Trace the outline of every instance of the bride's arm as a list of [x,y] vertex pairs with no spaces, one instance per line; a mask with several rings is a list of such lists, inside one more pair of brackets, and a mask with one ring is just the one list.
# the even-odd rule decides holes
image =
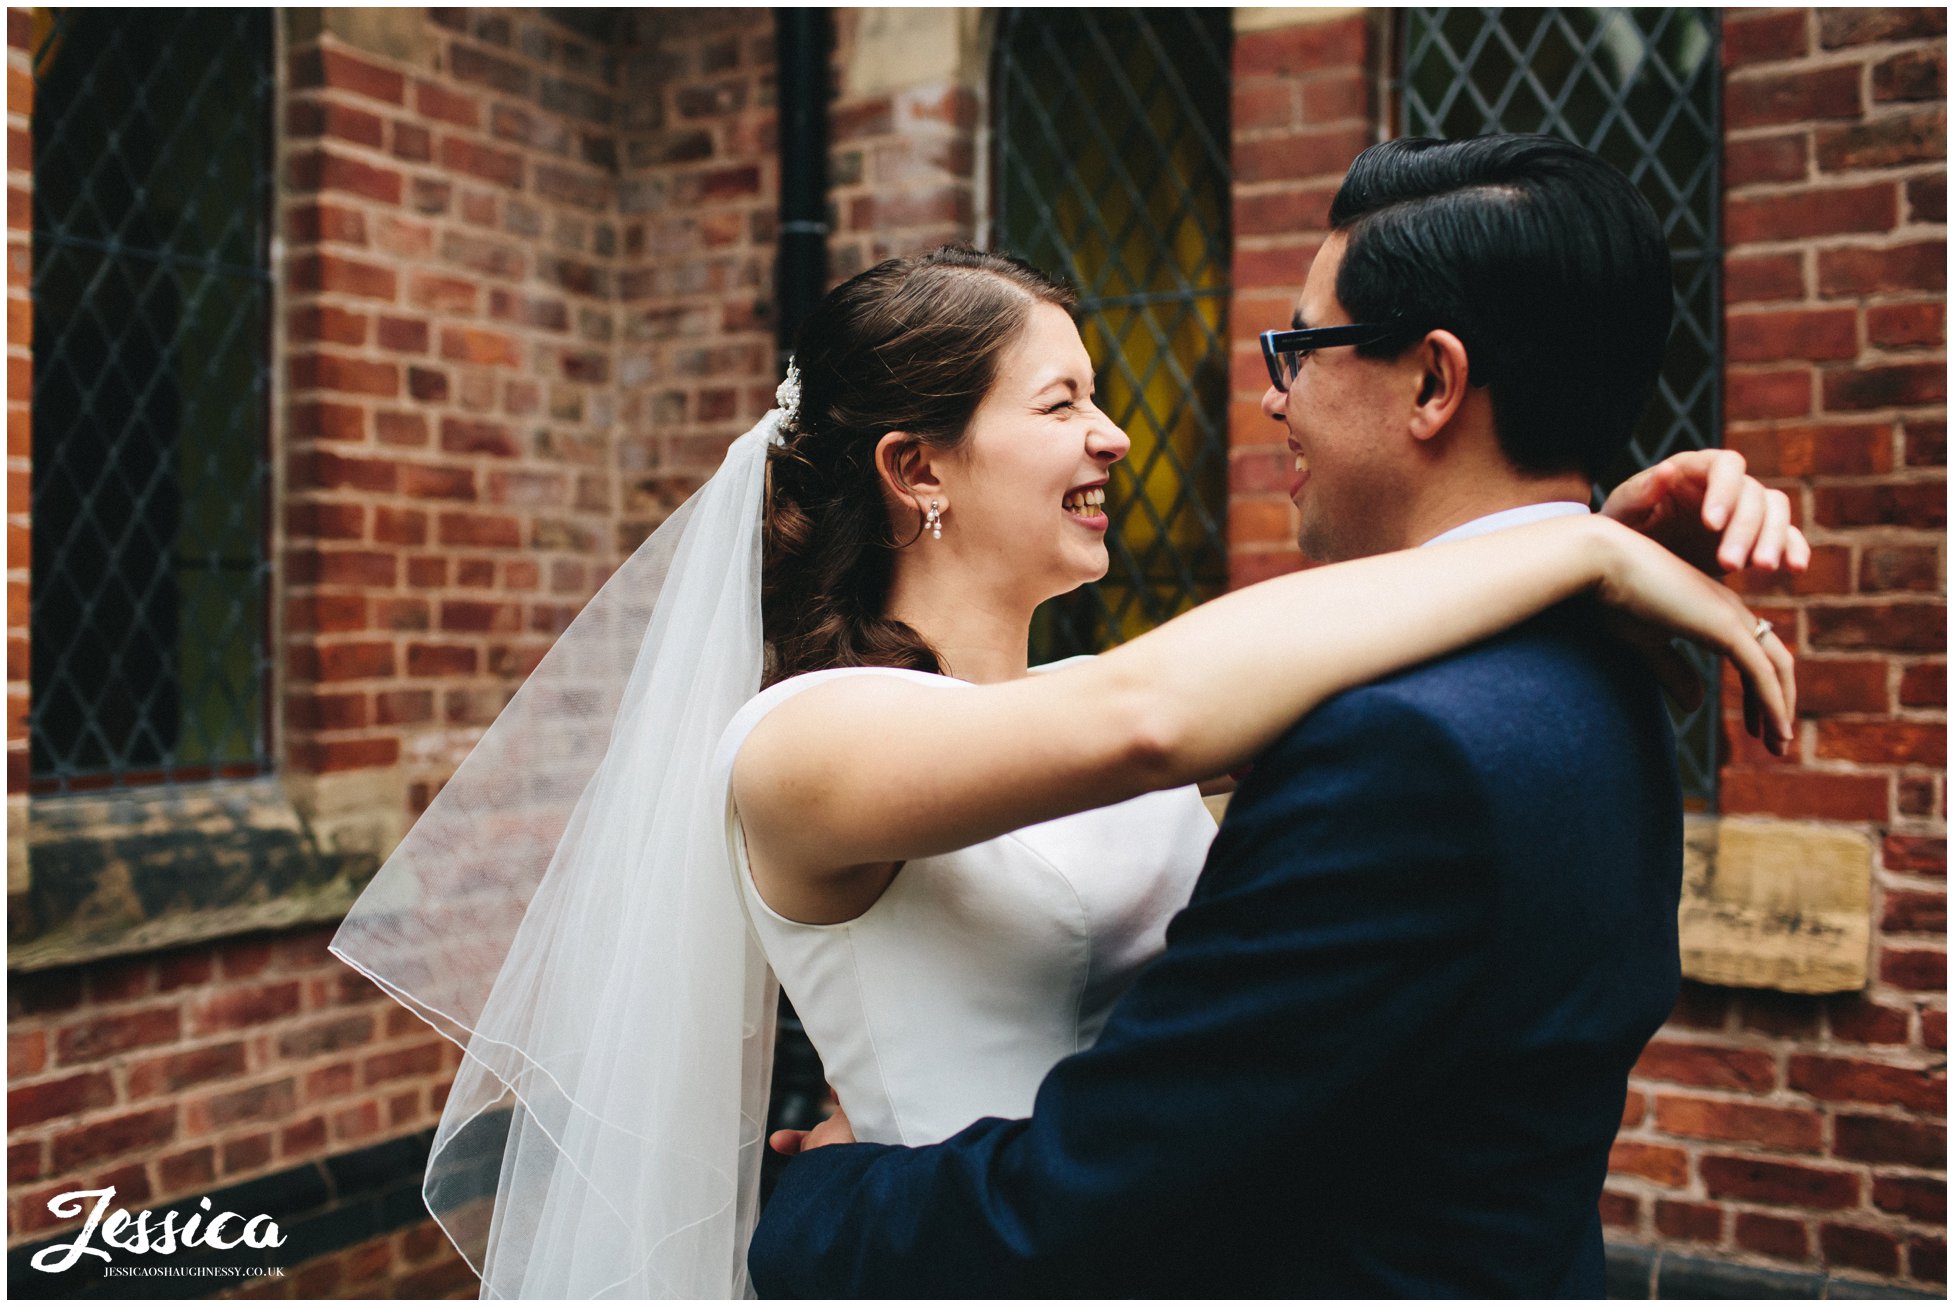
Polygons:
[[733,779],[737,806],[762,889],[886,874],[890,863],[960,848],[1033,823],[1209,777],[1242,765],[1324,698],[1492,635],[1567,599],[1589,591],[1627,614],[1713,646],[1732,658],[1767,708],[1767,741],[1789,732],[1790,659],[1779,644],[1760,644],[1738,598],[1645,538],[1602,518],[1558,520],[1283,576],[1228,594],[1079,666],[992,686],[931,686],[896,677],[849,677],[811,688],[775,708],[756,726],[737,758]]

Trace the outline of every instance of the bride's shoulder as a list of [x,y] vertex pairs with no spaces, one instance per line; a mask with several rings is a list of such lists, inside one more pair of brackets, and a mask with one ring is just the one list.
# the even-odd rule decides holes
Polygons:
[[1060,659],[1051,662],[1034,665],[1028,669],[1033,673],[1043,673],[1063,669],[1091,661],[1099,657],[1098,653],[1087,653]]

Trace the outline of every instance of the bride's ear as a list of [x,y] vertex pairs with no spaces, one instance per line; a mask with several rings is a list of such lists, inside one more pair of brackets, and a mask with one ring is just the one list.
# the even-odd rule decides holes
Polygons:
[[905,432],[889,432],[880,439],[875,450],[876,468],[886,494],[895,501],[914,508],[921,513],[932,498],[944,505],[946,494],[935,461],[937,451]]

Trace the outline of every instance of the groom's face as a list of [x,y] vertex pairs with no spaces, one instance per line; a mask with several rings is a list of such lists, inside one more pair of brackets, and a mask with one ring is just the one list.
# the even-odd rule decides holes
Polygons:
[[[1289,450],[1298,462],[1290,481],[1290,498],[1299,510],[1298,544],[1305,556],[1319,562],[1340,561],[1405,547],[1406,477],[1417,474],[1406,423],[1420,374],[1402,360],[1361,357],[1353,347],[1337,345],[1305,356],[1286,394],[1270,386],[1261,402],[1264,413],[1287,426]],[[1352,320],[1336,297],[1335,286],[1346,242],[1344,235],[1333,232],[1315,258],[1295,311],[1296,328],[1349,324]]]

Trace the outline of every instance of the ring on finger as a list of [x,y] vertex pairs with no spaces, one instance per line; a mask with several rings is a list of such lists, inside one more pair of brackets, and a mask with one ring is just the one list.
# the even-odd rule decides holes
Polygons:
[[1753,635],[1761,644],[1773,629],[1773,623],[1766,619],[1758,618],[1753,629]]

